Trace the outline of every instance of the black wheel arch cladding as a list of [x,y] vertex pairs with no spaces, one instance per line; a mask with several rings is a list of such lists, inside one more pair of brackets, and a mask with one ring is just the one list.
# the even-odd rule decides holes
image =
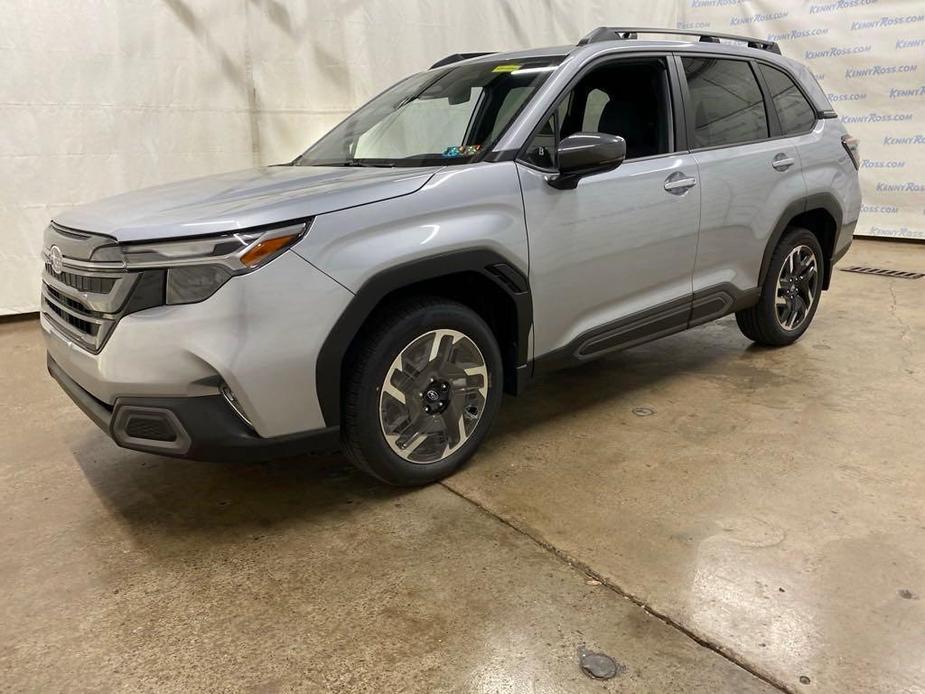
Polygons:
[[782,238],[772,255],[770,266],[772,271],[762,289],[761,297],[757,305],[736,312],[736,321],[742,333],[749,339],[761,345],[772,347],[781,347],[791,344],[797,340],[806,332],[819,306],[819,300],[815,301],[809,310],[808,316],[801,325],[792,330],[786,330],[780,324],[776,309],[777,283],[776,276],[792,249],[804,243],[810,246],[821,263],[823,261],[821,244],[818,235],[811,230],[800,227],[790,227]]
[[[820,193],[796,200],[786,207],[769,237],[763,256],[760,268],[758,286],[762,285],[766,279],[773,255],[786,231],[793,226],[804,227],[813,232],[817,237],[823,250],[824,273],[823,278],[823,289],[828,289],[833,261],[834,248],[826,248],[835,242],[841,229],[842,209],[837,199],[831,193]],[[832,219],[835,226],[828,232],[832,235],[831,239],[821,237],[815,223],[807,217],[821,213]]]
[[[341,419],[342,381],[342,366],[348,350],[368,319],[389,296],[420,283],[460,273],[476,273],[502,291],[511,300],[516,316],[513,330],[514,344],[509,346],[513,351],[514,366],[519,367],[529,362],[528,343],[533,317],[532,298],[527,277],[517,269],[514,262],[491,249],[479,248],[446,253],[415,260],[386,269],[367,280],[357,292],[330,331],[321,348],[316,364],[316,388],[320,406],[326,426],[338,425]],[[510,389],[509,375],[505,374],[506,388]]]

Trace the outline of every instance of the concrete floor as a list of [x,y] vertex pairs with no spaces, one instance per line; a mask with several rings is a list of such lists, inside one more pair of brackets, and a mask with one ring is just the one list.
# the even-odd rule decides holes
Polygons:
[[[243,466],[190,463],[123,451],[106,439],[44,374],[44,354],[35,320],[1,323],[0,426],[0,691],[206,690],[254,691],[663,692],[925,692],[925,351],[925,281],[895,280],[838,272],[810,332],[792,348],[770,351],[748,345],[731,318],[549,378],[505,405],[497,430],[471,465],[442,486],[403,492],[374,484],[335,457]],[[925,272],[925,247],[859,240],[843,265],[866,264]],[[578,671],[578,647],[607,652],[625,668],[613,681],[592,681]]]

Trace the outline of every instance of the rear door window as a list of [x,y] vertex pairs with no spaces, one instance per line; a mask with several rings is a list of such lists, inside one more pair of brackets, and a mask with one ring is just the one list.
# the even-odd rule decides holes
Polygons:
[[815,123],[815,111],[793,81],[787,74],[780,70],[765,64],[760,64],[759,68],[764,78],[769,90],[781,124],[782,134],[787,135],[793,135],[805,133],[811,130]]
[[693,148],[702,148],[738,144],[769,138],[768,120],[761,89],[748,61],[727,59],[683,57],[682,60],[691,98],[691,107],[694,120]]

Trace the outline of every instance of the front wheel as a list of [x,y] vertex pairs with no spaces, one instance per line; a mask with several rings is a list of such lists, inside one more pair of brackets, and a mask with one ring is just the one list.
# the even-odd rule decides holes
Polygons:
[[817,237],[809,230],[794,227],[784,234],[773,254],[758,303],[754,306],[736,313],[737,324],[745,336],[757,343],[768,346],[784,346],[795,342],[808,328],[818,308],[824,277],[823,253]]
[[498,345],[488,325],[475,313],[464,305],[437,298],[420,298],[403,302],[376,316],[377,326],[363,335],[355,352],[348,359],[342,428],[343,450],[355,465],[381,480],[394,485],[420,485],[443,479],[461,466],[476,451],[495,418],[501,400],[502,362]]

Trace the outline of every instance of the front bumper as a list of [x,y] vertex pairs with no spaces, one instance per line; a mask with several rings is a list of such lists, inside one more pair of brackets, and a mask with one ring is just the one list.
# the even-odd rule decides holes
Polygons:
[[[64,334],[43,313],[41,321],[49,357],[63,375],[113,416],[121,403],[132,401],[138,406],[153,399],[167,403],[167,409],[190,421],[190,429],[196,429],[194,410],[215,411],[218,418],[234,417],[250,438],[272,440],[326,429],[315,381],[317,355],[325,338],[353,295],[293,252],[287,252],[255,272],[231,279],[212,296],[201,303],[150,308],[121,318],[99,353],[91,353]],[[237,415],[221,394],[224,387],[231,391],[243,417]],[[237,437],[238,444],[248,447],[247,438]],[[73,397],[79,404],[88,402],[85,397]],[[236,429],[225,426],[226,434]]]
[[273,459],[308,453],[329,452],[338,449],[339,427],[330,427],[293,435],[265,438],[255,435],[233,411],[221,395],[192,397],[156,398],[119,397],[112,407],[97,399],[68,376],[49,355],[47,364],[49,373],[82,411],[119,445],[125,448],[163,455],[201,460],[226,461],[230,462]]

